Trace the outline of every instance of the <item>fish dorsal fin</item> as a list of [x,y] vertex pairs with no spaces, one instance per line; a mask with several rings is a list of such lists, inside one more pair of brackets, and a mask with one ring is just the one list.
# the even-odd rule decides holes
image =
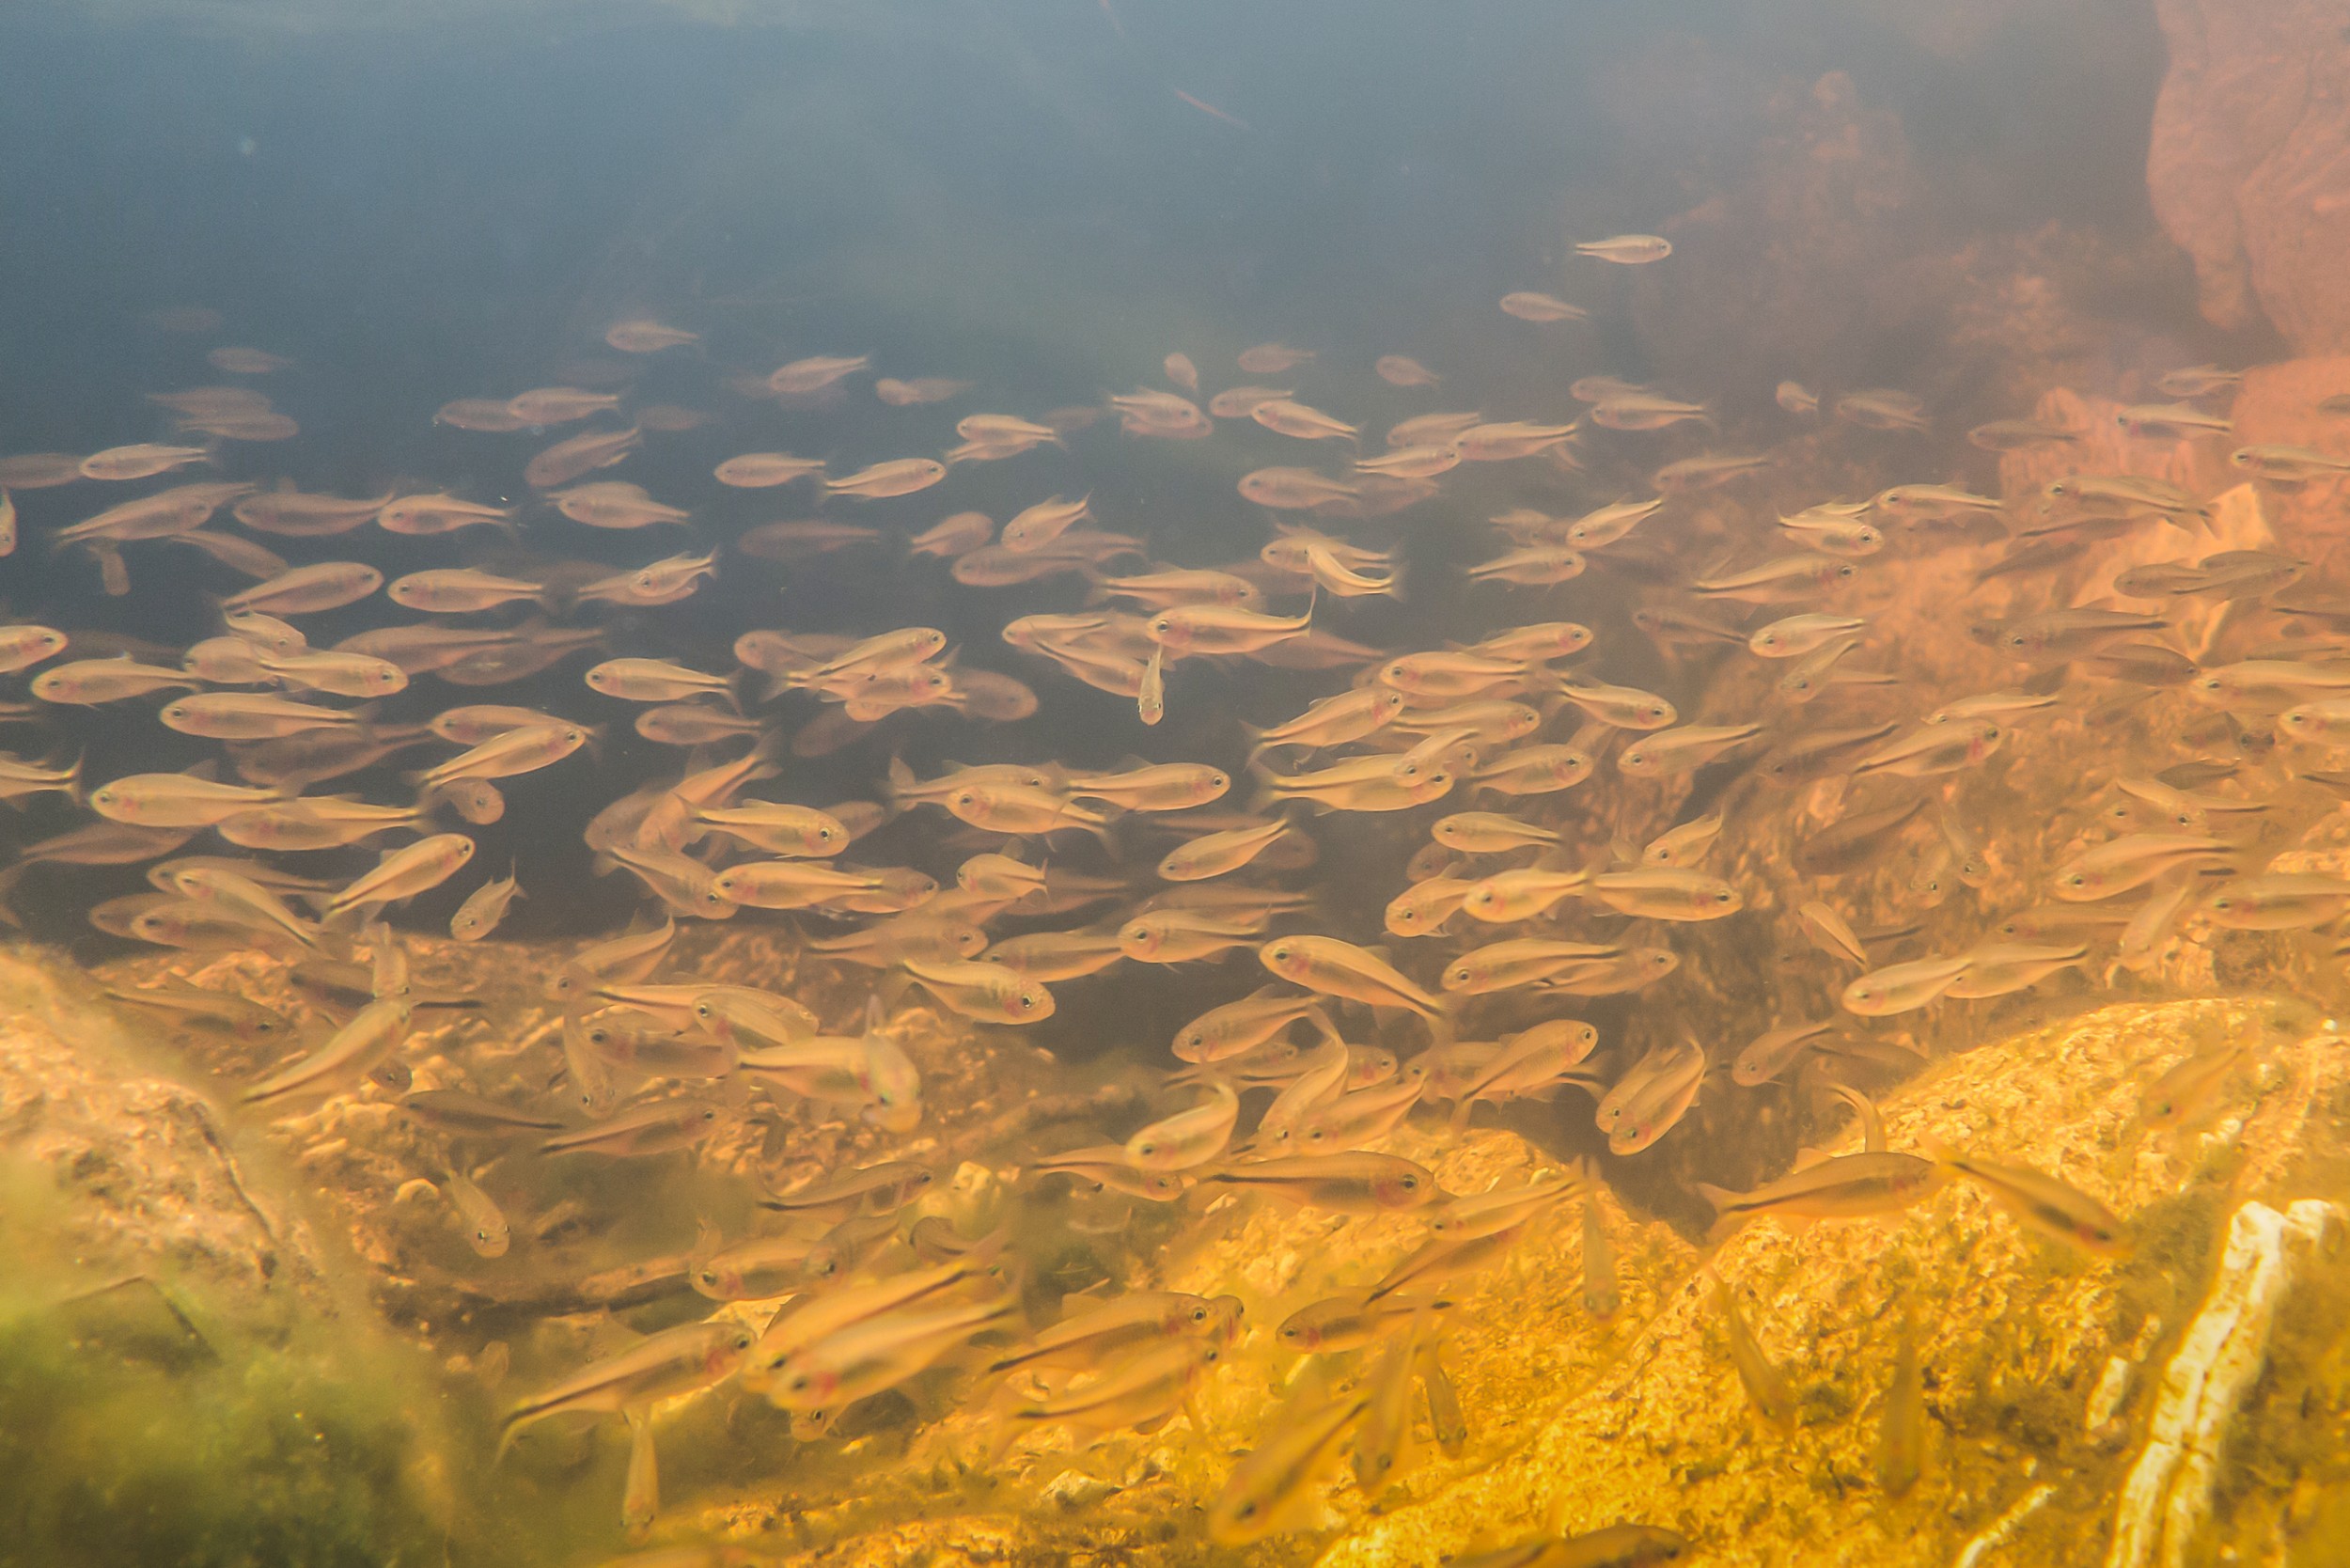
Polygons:
[[1797,1150],[1793,1168],[1797,1173],[1825,1162],[1832,1157],[1825,1152],[1814,1148],[1805,1147]]

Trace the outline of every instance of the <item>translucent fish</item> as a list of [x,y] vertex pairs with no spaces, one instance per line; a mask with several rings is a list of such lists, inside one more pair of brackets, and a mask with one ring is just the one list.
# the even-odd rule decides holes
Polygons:
[[1523,320],[1539,322],[1587,320],[1588,311],[1546,293],[1531,290],[1521,290],[1503,295],[1499,307],[1506,313]]
[[1652,263],[1668,257],[1673,248],[1669,242],[1658,236],[1640,234],[1623,234],[1598,241],[1579,243],[1574,246],[1576,254],[1622,265],[1638,265]]

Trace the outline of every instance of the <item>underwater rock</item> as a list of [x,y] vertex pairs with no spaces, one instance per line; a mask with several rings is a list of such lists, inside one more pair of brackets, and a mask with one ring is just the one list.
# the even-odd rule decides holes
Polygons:
[[383,1335],[303,1221],[290,1189],[266,1155],[253,1157],[204,1094],[154,1072],[143,1042],[99,1005],[88,984],[36,949],[0,954],[0,1466],[8,1475],[8,1522],[0,1560],[129,1568],[162,1562],[424,1560],[443,1554],[464,1481],[454,1469],[429,1365]]
[[[1794,1394],[1794,1417],[1784,1431],[1755,1410],[1739,1379],[1701,1265],[1707,1261],[1671,1227],[1625,1211],[1601,1192],[1619,1256],[1622,1305],[1605,1319],[1585,1309],[1578,1204],[1545,1212],[1502,1262],[1453,1282],[1440,1316],[1440,1359],[1456,1388],[1469,1427],[1466,1443],[1444,1450],[1424,1435],[1405,1469],[1377,1498],[1335,1482],[1300,1513],[1324,1536],[1321,1568],[1431,1563],[1555,1529],[1637,1522],[1680,1530],[1700,1544],[1704,1562],[1887,1568],[2102,1560],[2131,1454],[2086,1430],[2112,1357],[2177,1367],[2233,1214],[2339,1176],[2329,1144],[2350,1089],[2339,1038],[2288,1005],[2251,998],[2104,1007],[2062,1024],[1941,1059],[1882,1105],[1889,1148],[1913,1152],[1931,1138],[2002,1162],[2029,1163],[2107,1201],[2127,1218],[2136,1250],[2092,1258],[2027,1231],[1973,1185],[1952,1183],[1892,1221],[1821,1225],[1750,1224],[1711,1256]],[[793,1561],[860,1564],[1059,1560],[1107,1554],[1136,1565],[1201,1561],[1194,1528],[1238,1460],[1277,1430],[1295,1399],[1367,1377],[1374,1356],[1292,1356],[1276,1327],[1290,1311],[1375,1279],[1418,1241],[1418,1228],[1395,1218],[1343,1218],[1252,1198],[1217,1200],[1180,1255],[1132,1278],[1132,1286],[1239,1294],[1246,1304],[1244,1336],[1198,1394],[1206,1432],[1167,1431],[1073,1446],[1066,1437],[1023,1442],[983,1490],[947,1480],[989,1440],[966,1413],[950,1416],[910,1452],[885,1493],[844,1510],[818,1507],[805,1487],[773,1484],[688,1510],[665,1526],[665,1539],[720,1538]],[[1427,1165],[1449,1192],[1514,1185],[1551,1161],[1512,1133],[1402,1128],[1382,1146]],[[1880,1416],[1904,1313],[1915,1315],[1930,1432],[1921,1479],[1893,1498],[1870,1480]],[[2188,1054],[2227,1039],[2260,1043],[2201,1125],[2155,1132],[2140,1123],[2140,1097],[2151,1079]],[[2307,1344],[2265,1384],[2248,1388],[2231,1452],[2258,1464],[2257,1414],[2296,1409],[2326,1350]],[[2281,1503],[2236,1496],[2222,1540],[2264,1540]],[[2123,1393],[2117,1419],[2142,1435],[2156,1426],[2149,1395]],[[1314,1536],[1286,1535],[1263,1560],[1307,1561]],[[1825,1146],[1846,1154],[1860,1147],[1856,1131]]]
[[[2338,452],[2350,422],[2319,410],[2323,400],[2350,392],[2350,357],[2333,355],[2296,359],[2248,368],[2232,404],[2233,444],[2301,447]],[[2264,486],[2266,504],[2285,550],[2310,561],[2315,571],[2331,569],[2344,542],[2341,520],[2340,482],[2323,479],[2296,486]]]
[[2247,1203],[2232,1215],[2217,1280],[2166,1372],[2145,1450],[2123,1489],[2107,1568],[2143,1568],[2158,1557],[2166,1566],[2181,1563],[2210,1513],[2221,1455],[2238,1407],[2266,1366],[2274,1319],[2307,1254],[2318,1246],[2340,1211],[2321,1200],[2302,1200],[2281,1212],[2257,1201]]
[[258,1197],[231,1145],[233,1134],[206,1096],[141,1067],[128,1036],[92,1003],[84,981],[69,989],[34,956],[0,953],[0,995],[8,1002],[0,1031],[0,1144],[52,1172],[62,1201],[53,1215],[62,1239],[93,1268],[198,1277],[211,1294],[258,1312],[275,1312],[283,1297],[310,1309],[331,1306],[311,1242],[298,1217]]
[[[1758,1222],[1721,1247],[1713,1264],[1740,1294],[1765,1350],[1796,1387],[1794,1430],[1767,1427],[1743,1390],[1688,1255],[1619,1354],[1595,1359],[1590,1320],[1551,1309],[1574,1267],[1564,1222],[1523,1247],[1512,1281],[1488,1280],[1448,1328],[1447,1356],[1459,1358],[1472,1420],[1525,1422],[1505,1453],[1465,1474],[1438,1462],[1406,1482],[1414,1500],[1386,1516],[1362,1519],[1320,1560],[1328,1568],[1424,1560],[1557,1528],[1581,1531],[1625,1520],[1671,1527],[1705,1544],[1707,1561],[1941,1566],[1971,1538],[2011,1541],[2013,1560],[2083,1562],[2099,1556],[2122,1463],[2083,1435],[2078,1412],[2111,1348],[2130,1343],[2144,1313],[2200,1296],[2223,1191],[2289,1193],[2338,1110],[2350,1074],[2330,1033],[2294,1039],[2301,1027],[2268,1004],[2246,1000],[2112,1008],[1940,1062],[1884,1105],[1889,1148],[1913,1151],[1927,1137],[2002,1160],[2029,1163],[2107,1198],[2136,1225],[2132,1260],[2088,1260],[2025,1232],[1971,1187],[1951,1185],[1891,1223],[1822,1225],[1798,1232]],[[2153,1134],[2137,1124],[2137,1097],[2147,1077],[2204,1042],[2248,1033],[2275,1042],[2264,1087],[2214,1132]],[[1933,1433],[1922,1481],[1899,1501],[1872,1489],[1870,1454],[1903,1310],[1916,1310]],[[2032,1500],[2035,1472],[2061,1482],[2055,1497]]]
[[2322,0],[2157,0],[2156,10],[2170,51],[2170,69],[2157,100],[2148,157],[2148,184],[2157,218],[2194,261],[2203,316],[2221,328],[2243,328],[2263,312],[2297,353],[2322,353],[2350,349],[2350,285],[2338,261],[2350,243],[2350,125],[2338,111],[2350,84],[2350,40],[2342,37],[2338,8]]

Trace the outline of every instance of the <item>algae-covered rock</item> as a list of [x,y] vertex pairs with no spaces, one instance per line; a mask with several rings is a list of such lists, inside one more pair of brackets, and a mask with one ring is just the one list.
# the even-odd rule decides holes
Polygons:
[[431,1391],[415,1353],[382,1335],[364,1307],[343,1297],[296,1204],[267,1161],[243,1158],[228,1122],[203,1093],[155,1071],[137,1042],[99,1009],[87,981],[62,979],[38,953],[0,954],[0,1474],[7,1475],[0,1563],[103,1565],[389,1562],[439,1554],[451,1524],[454,1499]]

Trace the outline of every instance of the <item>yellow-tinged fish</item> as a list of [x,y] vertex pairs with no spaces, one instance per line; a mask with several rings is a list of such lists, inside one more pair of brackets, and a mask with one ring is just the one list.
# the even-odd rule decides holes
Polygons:
[[1374,1215],[1420,1208],[1444,1198],[1434,1174],[1421,1165],[1400,1156],[1360,1151],[1336,1153],[1290,1156],[1225,1165],[1198,1172],[1198,1181],[1259,1191],[1302,1206],[1346,1214]]
[[1128,810],[1156,812],[1186,809],[1218,800],[1230,788],[1230,779],[1222,770],[1198,764],[1173,763],[1133,768],[1118,774],[1072,774],[1064,785],[1069,795],[1105,801]]
[[1940,1166],[1972,1181],[2019,1222],[2055,1239],[2105,1256],[2126,1257],[2132,1249],[2123,1222],[2100,1201],[2068,1184],[2029,1167],[2006,1164],[1946,1149],[1929,1139],[1920,1144]]
[[511,865],[507,878],[492,880],[475,890],[452,917],[449,929],[453,939],[466,942],[478,941],[496,929],[513,901],[525,896],[519,886],[513,869]]
[[1171,1202],[1181,1198],[1189,1185],[1186,1178],[1177,1172],[1137,1170],[1129,1163],[1122,1146],[1104,1145],[1065,1152],[1030,1160],[1023,1168],[1042,1175],[1065,1174],[1079,1182],[1157,1202]]
[[1966,974],[1973,961],[1967,955],[1951,958],[1935,958],[1898,964],[1864,973],[1847,984],[1839,998],[1846,1011],[1867,1017],[1887,1016],[1922,1007],[1942,996]]
[[1196,1063],[1211,1063],[1240,1056],[1269,1041],[1299,1020],[1315,1014],[1321,1003],[1315,995],[1285,994],[1268,985],[1239,1000],[1212,1010],[1186,1025],[1175,1037],[1171,1050],[1182,1060]]
[[1554,1170],[1515,1187],[1491,1187],[1483,1192],[1463,1192],[1450,1198],[1429,1219],[1429,1232],[1455,1241],[1465,1241],[1518,1227],[1556,1203],[1562,1203],[1592,1187],[1588,1172],[1563,1176]]
[[1284,1350],[1299,1353],[1336,1354],[1374,1344],[1397,1325],[1409,1323],[1421,1312],[1443,1313],[1456,1306],[1449,1298],[1392,1295],[1371,1301],[1361,1292],[1318,1301],[1294,1311],[1279,1325],[1275,1336]]
[[1068,1428],[1080,1442],[1128,1428],[1152,1432],[1187,1405],[1197,1386],[1223,1361],[1223,1347],[1214,1341],[1185,1338],[1154,1343],[1121,1363],[1097,1372],[1060,1394],[1014,1405],[1010,1419],[1033,1426],[1059,1425]]
[[1647,731],[1665,729],[1676,723],[1678,713],[1671,703],[1660,696],[1636,688],[1613,685],[1578,678],[1561,677],[1555,689],[1596,722],[1619,729]]
[[697,1255],[691,1262],[690,1283],[697,1294],[716,1301],[771,1298],[803,1292],[816,1283],[809,1261],[818,1254],[822,1230],[812,1226],[790,1234],[754,1238]]
[[127,825],[149,828],[194,828],[212,825],[241,812],[286,799],[286,791],[226,784],[186,775],[164,773],[129,776],[110,781],[90,792],[87,804],[101,816]]
[[1751,1218],[1769,1215],[1798,1222],[1874,1217],[1896,1213],[1932,1195],[1950,1176],[1931,1160],[1898,1152],[1865,1152],[1822,1159],[1749,1193],[1736,1193],[1700,1183],[1697,1190],[1714,1208],[1717,1216],[1711,1236],[1716,1240],[1731,1233]]
[[1211,833],[1190,840],[1163,856],[1156,869],[1159,875],[1168,881],[1190,882],[1223,876],[1245,867],[1292,830],[1287,819],[1275,819],[1260,824],[1237,827]]
[[905,1206],[932,1185],[937,1177],[930,1168],[910,1161],[884,1161],[761,1200],[762,1206],[789,1213],[815,1215],[838,1220],[856,1212],[890,1213]]
[[413,1005],[404,995],[371,1001],[315,1051],[247,1089],[241,1097],[246,1105],[266,1105],[302,1094],[335,1091],[348,1086],[386,1059],[405,1041],[413,1022]]
[[107,996],[200,1027],[223,1028],[247,1043],[285,1038],[292,1026],[277,1011],[236,994],[197,987],[172,976],[159,985],[122,990],[108,988],[104,993]]
[[658,1467],[650,1412],[641,1406],[623,1411],[630,1429],[630,1447],[622,1496],[621,1517],[624,1532],[633,1544],[640,1544],[648,1537],[659,1509]]
[[1982,943],[1964,953],[1968,967],[1942,995],[1954,999],[1975,999],[2005,996],[2035,984],[2064,968],[2083,964],[2089,956],[2085,944],[2060,946],[2027,943]]
[[1719,808],[1707,815],[1677,825],[1646,845],[1641,852],[1641,861],[1644,866],[1686,869],[1704,856],[1727,823],[1726,812]]
[[1582,870],[1565,871],[1526,868],[1498,873],[1473,884],[1462,897],[1459,907],[1474,918],[1492,923],[1511,923],[1538,917],[1564,898],[1581,894],[1590,884],[1591,873]]
[[1721,1316],[1731,1356],[1746,1391],[1759,1412],[1772,1425],[1783,1433],[1793,1430],[1796,1408],[1794,1393],[1781,1370],[1768,1358],[1746,1320],[1731,1289],[1716,1276],[1713,1276],[1713,1298]]
[[832,1410],[892,1388],[926,1369],[948,1351],[1011,1317],[1017,1308],[1017,1297],[1006,1295],[965,1305],[933,1309],[885,1312],[811,1343],[774,1365],[764,1389],[771,1403],[783,1409],[807,1411]]
[[1295,719],[1253,733],[1252,758],[1277,745],[1321,747],[1342,745],[1374,733],[1402,712],[1409,698],[1403,691],[1381,687],[1361,687],[1318,702]]
[[1616,1251],[1596,1198],[1587,1198],[1581,1206],[1581,1269],[1583,1283],[1582,1300],[1586,1310],[1603,1321],[1612,1317],[1622,1304],[1618,1287]]
[[1407,1009],[1430,1019],[1441,1015],[1443,1004],[1397,971],[1377,954],[1336,938],[1302,935],[1277,938],[1260,949],[1260,960],[1273,974],[1308,990],[1377,1007]]
[[731,1119],[729,1105],[718,1099],[695,1094],[630,1108],[604,1120],[546,1139],[539,1145],[540,1152],[551,1154],[577,1152],[617,1158],[649,1156],[693,1147],[710,1137]]
[[1141,1128],[1124,1145],[1126,1159],[1137,1171],[1186,1171],[1215,1159],[1228,1145],[1239,1113],[1239,1098],[1230,1084],[1212,1078],[1206,1084],[1212,1097],[1206,1102]]
[[1617,957],[1620,950],[1609,946],[1546,938],[1516,938],[1477,948],[1448,964],[1440,978],[1440,988],[1447,993],[1484,994],[1528,985],[1593,961]]
[[2140,1118],[2147,1126],[2164,1128],[2181,1125],[2208,1111],[2217,1102],[2218,1091],[2234,1072],[2253,1058],[2249,1045],[2232,1043],[2188,1055],[2159,1076],[2147,1090],[2140,1103]]
[[462,1171],[452,1168],[446,1171],[444,1185],[468,1244],[478,1256],[494,1259],[505,1255],[510,1245],[510,1228],[508,1219],[494,1200]]
[[169,873],[169,885],[183,896],[239,918],[285,933],[303,946],[315,949],[319,943],[319,931],[312,923],[300,919],[275,894],[241,872],[219,865],[184,865]]
[[998,1277],[1008,1234],[1000,1231],[954,1260],[875,1279],[842,1285],[795,1303],[776,1317],[760,1334],[744,1367],[744,1384],[755,1391],[766,1391],[779,1369],[797,1356],[822,1342],[877,1319],[934,1300],[964,1286]]
[[1915,1320],[1905,1310],[1899,1334],[1896,1366],[1880,1419],[1874,1453],[1874,1475],[1880,1488],[1896,1498],[1906,1495],[1922,1473],[1927,1437],[1927,1417]]
[[1368,1300],[1374,1302],[1405,1291],[1425,1291],[1481,1270],[1500,1261],[1522,1236],[1529,1215],[1494,1229],[1471,1229],[1464,1232],[1439,1233],[1395,1265],[1371,1289]]
[[1410,1467],[1413,1418],[1411,1396],[1419,1359],[1419,1348],[1428,1325],[1425,1309],[1404,1332],[1392,1338],[1365,1382],[1368,1397],[1362,1415],[1355,1425],[1352,1464],[1357,1485],[1367,1497],[1374,1497]]
[[377,867],[358,877],[330,899],[325,909],[330,918],[353,909],[405,900],[438,886],[461,870],[475,854],[476,842],[466,835],[450,833],[431,836],[397,851],[387,852]]
[[2242,845],[2205,836],[2186,834],[2133,833],[2084,851],[2058,870],[2050,891],[2064,902],[2090,902],[2113,897],[2151,883],[2177,869],[2221,865],[2243,854]]
[[1079,1310],[1032,1336],[1022,1347],[991,1363],[988,1370],[995,1373],[1035,1364],[1094,1371],[1133,1350],[1151,1350],[1178,1338],[1214,1347],[1230,1343],[1237,1333],[1244,1309],[1236,1296],[1205,1297],[1180,1292],[1135,1291],[1089,1310]]
[[1701,921],[1724,917],[1744,909],[1744,898],[1735,887],[1716,877],[1681,868],[1651,867],[1631,870],[1600,872],[1588,877],[1587,894],[1622,913],[1640,917],[1676,921]]
[[1306,634],[1311,623],[1312,606],[1295,618],[1276,617],[1228,604],[1181,604],[1162,612],[1145,623],[1149,637],[1161,648],[1182,657],[1257,652]]
[[1496,854],[1529,845],[1559,843],[1560,834],[1504,814],[1486,812],[1457,812],[1439,819],[1430,829],[1433,840],[1464,854]]
[[1315,1507],[1314,1485],[1338,1465],[1345,1441],[1369,1404],[1369,1396],[1359,1393],[1280,1413],[1269,1425],[1266,1437],[1233,1470],[1210,1511],[1208,1529],[1212,1541],[1228,1547],[1246,1545],[1277,1534],[1306,1526]]
[[1595,1121],[1608,1135],[1610,1152],[1620,1157],[1642,1152],[1676,1125],[1695,1102],[1710,1064],[1706,1051],[1695,1042],[1684,1038],[1679,1046],[1656,1054],[1645,1067],[1631,1074],[1602,1100]]
[[1388,902],[1384,913],[1384,927],[1390,934],[1406,937],[1434,934],[1443,928],[1451,915],[1460,909],[1468,892],[1479,884],[1469,880],[1449,876],[1434,876],[1416,884]]
[[1037,1022],[1053,1015],[1056,1004],[1052,993],[1042,984],[1003,967],[966,961],[938,964],[907,961],[904,968],[943,1004],[964,1016],[986,1022],[1023,1024]]
[[576,1412],[612,1413],[713,1386],[737,1372],[756,1339],[749,1325],[732,1319],[713,1319],[658,1331],[622,1353],[595,1363],[513,1406],[503,1419],[501,1452],[525,1426],[556,1415]]
[[1442,797],[1455,781],[1452,770],[1440,764],[1408,779],[1400,776],[1392,754],[1353,760],[1312,774],[1287,776],[1266,773],[1260,775],[1263,787],[1257,808],[1284,799],[1305,799],[1340,811],[1387,811],[1404,809]]

